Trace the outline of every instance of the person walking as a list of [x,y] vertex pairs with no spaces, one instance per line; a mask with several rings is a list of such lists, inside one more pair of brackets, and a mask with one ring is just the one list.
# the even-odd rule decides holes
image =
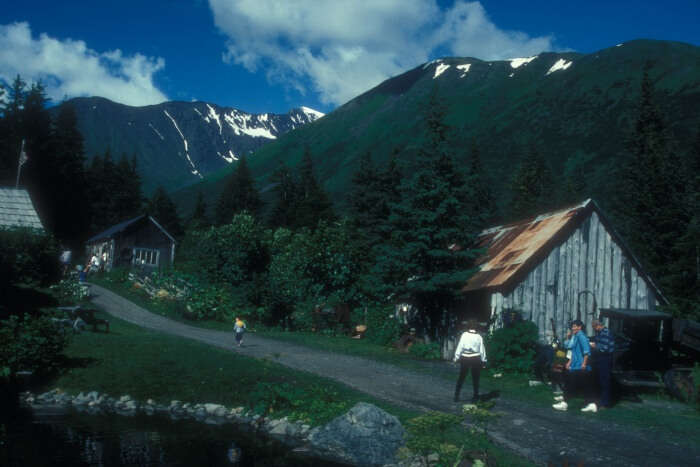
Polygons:
[[583,324],[579,319],[572,322],[570,331],[567,334],[567,339],[564,343],[564,347],[571,351],[571,357],[566,366],[566,372],[564,390],[563,395],[557,396],[555,398],[556,403],[552,406],[555,410],[564,411],[568,410],[568,401],[574,396],[579,394],[583,395],[586,405],[580,410],[583,412],[597,412],[597,406],[593,400],[591,388],[592,384],[591,379],[591,367],[589,360],[591,352],[588,339],[586,335],[582,330]]
[[600,394],[599,408],[609,408],[611,404],[611,377],[613,358],[613,354],[615,347],[614,336],[604,324],[598,319],[592,320],[592,326],[596,334],[591,340],[590,345],[593,350],[592,352],[594,372],[597,376]]
[[241,348],[244,335],[246,331],[246,326],[243,320],[236,316],[235,320],[234,329],[235,339],[238,346]]
[[455,390],[454,401],[458,402],[462,385],[468,371],[471,370],[473,393],[472,402],[477,402],[479,399],[479,382],[481,369],[487,360],[485,348],[481,335],[477,333],[476,329],[477,325],[476,320],[471,319],[467,323],[467,330],[462,335],[455,351],[454,362],[460,361],[460,371]]

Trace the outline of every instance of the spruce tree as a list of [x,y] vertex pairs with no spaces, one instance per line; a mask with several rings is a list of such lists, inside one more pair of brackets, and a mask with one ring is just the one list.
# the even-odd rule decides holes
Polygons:
[[204,199],[201,189],[198,193],[197,200],[193,211],[188,222],[188,229],[196,230],[201,229],[207,227],[211,225],[207,213],[208,208]]
[[273,228],[286,227],[292,227],[294,221],[298,195],[298,185],[290,169],[281,160],[269,180],[273,183],[274,200],[271,210],[268,224]]
[[512,220],[520,220],[553,207],[553,178],[551,170],[535,146],[531,144],[513,177],[511,184],[511,195],[510,216]]
[[496,205],[490,182],[487,177],[482,164],[479,149],[475,141],[472,141],[467,182],[471,187],[471,191],[474,197],[470,205],[476,210],[471,214],[476,218],[481,218],[480,226],[485,227],[487,223],[497,217],[497,212]]
[[379,259],[379,266],[390,289],[386,291],[408,298],[417,305],[425,329],[434,337],[440,339],[445,337],[451,324],[449,312],[458,296],[459,292],[473,272],[472,263],[476,253],[472,248],[477,228],[469,202],[473,198],[462,174],[455,164],[451,145],[448,139],[449,127],[444,123],[445,111],[434,90],[430,97],[425,118],[428,137],[420,149],[412,175],[404,179],[400,185],[401,201],[393,204],[390,219],[392,234]]
[[163,187],[159,186],[154,193],[147,204],[146,213],[151,216],[171,235],[176,238],[181,237],[184,232],[176,207]]
[[245,211],[254,216],[258,216],[262,208],[262,201],[248,166],[247,161],[245,156],[241,156],[233,172],[229,177],[216,205],[216,221],[217,225],[223,225],[231,222],[235,214]]
[[306,227],[315,228],[319,220],[331,221],[335,219],[335,214],[333,210],[333,206],[328,196],[319,183],[315,175],[313,162],[308,145],[304,151],[303,157],[298,170],[299,176],[298,195],[296,199],[295,214],[292,225],[297,228],[302,227]]
[[673,147],[670,134],[664,123],[660,110],[654,101],[654,88],[646,69],[642,79],[637,117],[627,151],[618,175],[620,185],[614,205],[616,214],[623,236],[646,267],[661,285],[663,292],[672,294],[674,290],[671,267],[678,259],[677,241],[686,234],[692,214],[685,209],[687,197],[686,190],[690,182]]

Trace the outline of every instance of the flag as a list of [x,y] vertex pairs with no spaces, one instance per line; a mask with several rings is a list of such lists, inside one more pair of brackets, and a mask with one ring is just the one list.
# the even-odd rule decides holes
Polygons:
[[20,151],[19,162],[19,167],[21,168],[28,160],[28,156],[27,156],[24,148],[25,144],[25,140],[22,140],[21,153]]

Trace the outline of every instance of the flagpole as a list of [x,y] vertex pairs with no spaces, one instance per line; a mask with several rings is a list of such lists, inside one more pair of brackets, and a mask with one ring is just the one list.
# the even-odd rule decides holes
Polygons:
[[23,138],[21,145],[20,157],[19,158],[17,175],[16,180],[16,190],[18,187],[21,170],[22,167],[26,161],[26,155],[24,149],[25,141]]

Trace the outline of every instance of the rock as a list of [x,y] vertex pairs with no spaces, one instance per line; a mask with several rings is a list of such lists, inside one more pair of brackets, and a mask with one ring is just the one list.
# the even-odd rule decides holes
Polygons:
[[226,410],[225,407],[219,404],[208,403],[203,405],[203,407],[207,414],[210,415],[216,415],[218,410],[219,412],[220,410],[221,409]]
[[121,403],[125,403],[132,400],[130,396],[128,395],[124,395],[120,397],[119,402]]
[[357,465],[383,465],[393,463],[396,451],[404,444],[405,431],[396,417],[371,404],[359,402],[345,414],[340,416],[323,426],[311,430],[308,437],[312,451],[319,457]]
[[438,453],[432,453],[428,455],[426,459],[428,463],[429,464],[433,465],[438,463],[440,458]]
[[99,396],[99,393],[96,391],[91,391],[86,396],[89,400],[94,401],[98,400]]

